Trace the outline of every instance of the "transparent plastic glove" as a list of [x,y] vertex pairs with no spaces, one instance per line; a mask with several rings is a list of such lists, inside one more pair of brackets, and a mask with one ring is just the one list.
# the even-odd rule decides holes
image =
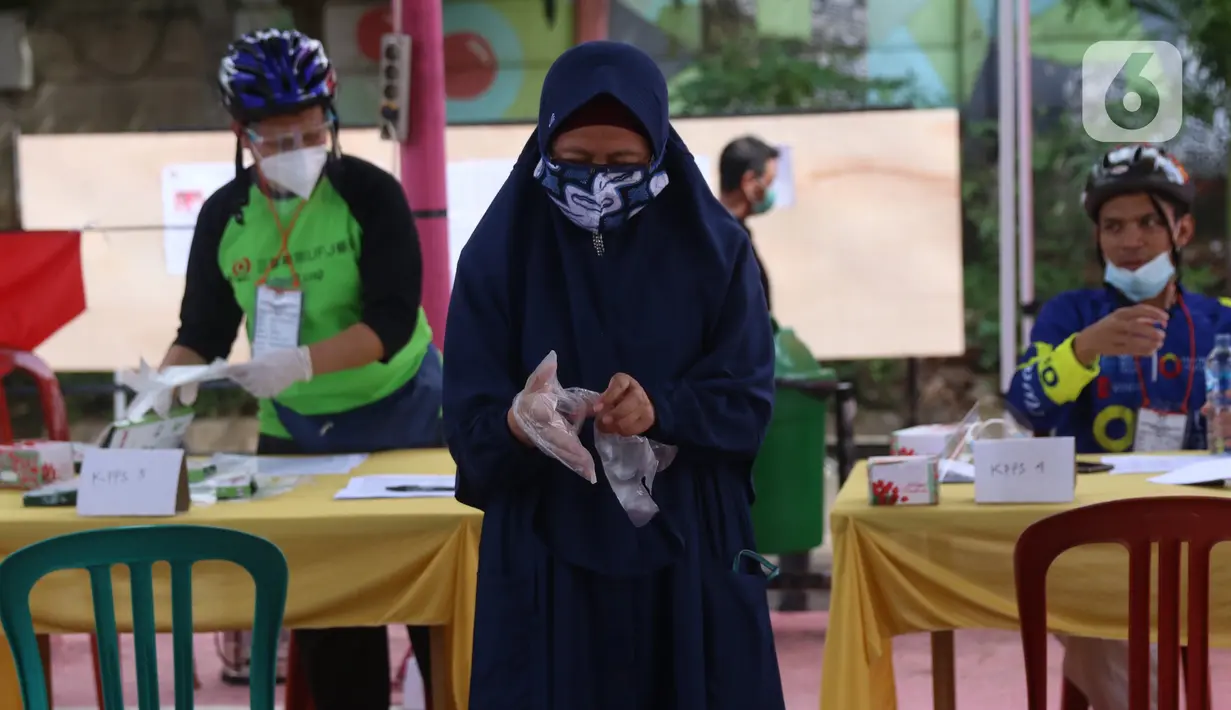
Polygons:
[[308,346],[271,351],[242,364],[234,365],[229,368],[228,377],[257,398],[269,398],[279,395],[293,384],[310,380],[313,375],[312,364]]
[[596,467],[592,455],[581,443],[578,435],[581,425],[589,415],[590,405],[583,391],[562,389],[557,377],[557,361],[555,352],[551,350],[529,378],[523,390],[514,398],[511,409],[514,421],[530,441],[544,453],[556,459],[591,483],[597,482]]
[[659,509],[651,495],[655,476],[659,472],[665,470],[673,461],[677,452],[677,447],[660,444],[641,436],[624,436],[599,432],[596,424],[595,429],[595,446],[610,486],[635,527],[643,527],[658,513]]

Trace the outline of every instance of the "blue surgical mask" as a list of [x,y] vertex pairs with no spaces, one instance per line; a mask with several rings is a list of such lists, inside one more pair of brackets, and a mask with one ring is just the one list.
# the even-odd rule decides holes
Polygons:
[[1175,269],[1170,252],[1164,252],[1135,271],[1130,271],[1107,262],[1104,277],[1105,282],[1116,288],[1132,301],[1141,302],[1159,295],[1175,275]]
[[668,185],[667,173],[647,165],[631,166],[597,166],[557,162],[541,157],[533,175],[543,186],[552,200],[568,219],[587,232],[599,233],[621,226],[640,211]]

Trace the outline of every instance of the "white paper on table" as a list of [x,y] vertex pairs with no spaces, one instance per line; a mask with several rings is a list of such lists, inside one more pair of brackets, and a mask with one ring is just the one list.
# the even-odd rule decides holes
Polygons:
[[975,468],[973,464],[968,462],[952,459],[940,459],[938,466],[941,483],[973,483],[975,479]]
[[160,371],[152,368],[142,359],[137,370],[120,371],[117,376],[118,383],[133,390],[135,395],[126,413],[127,421],[138,422],[152,410],[165,418],[173,405],[171,394],[175,388],[189,384],[228,378],[230,367],[226,361],[219,359],[208,365],[167,367]]
[[1210,455],[1198,452],[1188,455],[1170,455],[1160,456],[1133,454],[1107,455],[1101,457],[1101,463],[1113,466],[1112,474],[1124,474],[1163,473],[1173,471],[1197,463],[1213,459]]
[[[390,498],[423,498],[454,497],[457,477],[452,474],[382,474],[379,475],[358,476],[351,478],[347,485],[334,496],[335,500]],[[395,490],[399,488],[409,488],[412,490]]]
[[971,442],[975,470],[975,503],[1007,503],[1014,504],[1037,503],[1071,503],[1075,496],[1075,441],[1073,437],[1056,437],[981,439]]
[[219,473],[241,473],[266,476],[291,476],[348,474],[367,460],[368,454],[284,457],[236,455],[232,454],[215,454],[210,460],[217,468]]
[[1181,467],[1148,480],[1155,483],[1178,485],[1188,485],[1204,483],[1209,483],[1231,479],[1231,457],[1209,456],[1204,458],[1200,462]]
[[95,449],[86,455],[78,482],[77,514],[83,516],[172,516],[176,514],[179,487],[183,474],[184,451],[180,450]]

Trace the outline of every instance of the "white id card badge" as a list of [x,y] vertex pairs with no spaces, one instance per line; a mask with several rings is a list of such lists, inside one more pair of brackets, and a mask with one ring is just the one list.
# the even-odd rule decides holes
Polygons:
[[1143,408],[1138,411],[1134,444],[1134,452],[1174,452],[1183,450],[1188,420],[1187,414],[1161,412],[1151,409]]
[[299,344],[299,336],[302,314],[303,292],[298,290],[281,290],[262,285],[258,285],[256,295],[255,317],[252,342],[252,354],[254,358],[277,350],[298,348]]

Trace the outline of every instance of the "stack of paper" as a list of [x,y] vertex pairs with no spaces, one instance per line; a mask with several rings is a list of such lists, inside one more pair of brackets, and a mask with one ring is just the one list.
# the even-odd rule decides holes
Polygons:
[[1101,457],[1102,463],[1113,466],[1112,474],[1129,474],[1160,473],[1172,471],[1192,464],[1212,460],[1217,458],[1200,452],[1193,452],[1192,454],[1166,455],[1148,455],[1136,454],[1106,455]]
[[1164,484],[1183,485],[1206,484],[1224,481],[1231,479],[1231,457],[1221,456],[1205,456],[1195,458],[1196,463],[1174,469],[1165,474],[1148,479],[1152,482]]
[[348,474],[360,465],[368,458],[368,454],[360,454],[325,456],[278,457],[266,456],[254,456],[227,454],[215,454],[211,460],[220,473],[246,473],[251,475],[272,476],[291,476]]
[[350,479],[347,485],[335,495],[335,499],[418,498],[453,497],[456,485],[456,475],[408,474],[387,474],[380,475],[357,476]]

